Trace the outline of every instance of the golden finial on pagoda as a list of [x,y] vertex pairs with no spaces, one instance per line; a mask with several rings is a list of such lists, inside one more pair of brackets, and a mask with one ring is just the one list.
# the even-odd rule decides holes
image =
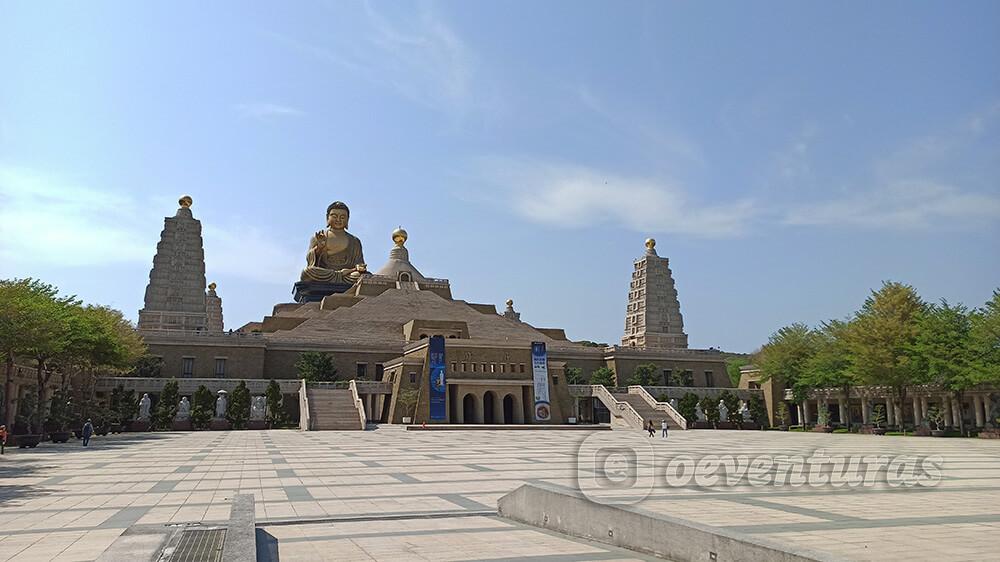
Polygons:
[[647,238],[645,242],[645,245],[648,250],[654,250],[655,248],[656,243],[655,239],[651,238]]
[[397,246],[403,246],[408,238],[407,232],[400,226],[392,232],[392,239]]
[[178,200],[180,207],[185,208],[190,208],[193,203],[193,199],[188,195],[184,195]]
[[217,285],[215,282],[213,282],[208,285],[208,289],[215,292]]
[[511,299],[507,299],[506,301],[506,305],[509,307],[512,307],[514,303],[515,302]]

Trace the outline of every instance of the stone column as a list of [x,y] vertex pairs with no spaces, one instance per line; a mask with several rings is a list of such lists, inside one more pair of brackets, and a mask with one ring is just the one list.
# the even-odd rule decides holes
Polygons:
[[961,421],[962,414],[961,409],[961,405],[958,399],[954,397],[950,397],[949,400],[951,404],[953,427],[960,427],[962,422]]
[[798,423],[800,425],[804,423],[804,418],[802,406],[801,404],[796,404],[797,417]]
[[914,427],[918,426],[922,423],[923,416],[921,412],[921,405],[920,398],[914,395],[912,400],[913,406],[913,417]]
[[976,427],[984,427],[984,419],[981,396],[977,395],[973,395],[973,407],[975,415],[975,419]]
[[862,419],[862,423],[866,425],[869,424],[870,415],[869,410],[870,406],[867,397],[862,397],[861,402]]
[[887,425],[892,426],[896,425],[896,410],[894,402],[891,398],[886,400],[886,409]]
[[983,395],[982,397],[984,420],[986,425],[991,425],[993,421],[990,419],[990,415],[992,408],[992,404],[989,395]]
[[839,414],[839,419],[841,424],[847,424],[847,410],[846,399],[842,398],[838,398]]
[[922,417],[927,417],[929,408],[928,405],[928,397],[923,395],[920,399],[920,403],[922,415]]
[[803,411],[803,424],[807,424],[810,423],[810,413],[811,415],[808,399],[803,401],[802,405]]
[[941,399],[943,411],[944,424],[947,426],[953,426],[953,418],[951,404],[951,400],[946,396]]

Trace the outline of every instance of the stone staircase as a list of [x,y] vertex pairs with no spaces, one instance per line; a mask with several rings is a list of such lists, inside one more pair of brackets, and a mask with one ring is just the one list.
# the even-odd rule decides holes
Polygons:
[[350,389],[316,388],[308,388],[307,393],[311,430],[363,430],[362,421]]
[[628,403],[643,420],[645,424],[652,420],[657,431],[661,429],[661,421],[666,418],[669,429],[673,430],[678,429],[682,429],[675,420],[665,413],[654,409],[641,395],[624,392],[613,392],[612,394],[616,400]]

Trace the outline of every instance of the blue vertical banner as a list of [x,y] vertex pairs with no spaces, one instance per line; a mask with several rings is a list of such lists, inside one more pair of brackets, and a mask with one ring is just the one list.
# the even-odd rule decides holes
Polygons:
[[551,417],[549,395],[547,367],[547,354],[544,342],[532,342],[532,368],[535,400],[534,409],[534,417],[536,421],[549,421]]
[[429,375],[430,388],[429,392],[430,420],[446,420],[446,373],[445,340],[443,336],[436,335],[430,338],[428,351]]

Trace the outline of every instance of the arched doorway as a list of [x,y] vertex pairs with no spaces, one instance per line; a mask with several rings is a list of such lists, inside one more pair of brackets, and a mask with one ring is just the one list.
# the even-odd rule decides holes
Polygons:
[[468,424],[477,423],[477,404],[476,395],[469,393],[463,397],[463,418],[462,423]]
[[514,399],[512,395],[506,394],[503,400],[503,423],[508,424],[515,423],[514,417],[515,407]]
[[487,391],[484,395],[483,400],[483,422],[488,424],[497,423],[496,414],[496,397],[495,393],[491,391]]

